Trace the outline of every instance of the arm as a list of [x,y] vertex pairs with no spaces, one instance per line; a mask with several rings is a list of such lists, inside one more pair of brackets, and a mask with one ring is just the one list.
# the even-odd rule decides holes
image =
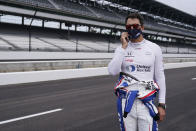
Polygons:
[[[160,89],[159,94],[159,103],[161,104],[165,104],[166,90],[165,77],[164,72],[163,61],[162,52],[159,46],[157,50],[156,48],[155,61],[155,69],[154,76],[155,82],[159,85]],[[160,121],[162,121],[164,119],[165,115],[166,114],[165,109],[161,108],[163,107],[158,107],[158,112],[160,117]]]
[[114,57],[113,58],[110,62],[108,66],[108,68],[109,74],[114,75],[116,75],[120,73],[121,69],[121,67],[125,53],[125,49],[121,48],[123,47],[118,47],[115,51]]
[[116,75],[120,73],[121,69],[121,67],[125,53],[125,49],[126,49],[128,45],[128,41],[126,39],[128,38],[128,34],[127,32],[123,32],[121,35],[121,40],[120,38],[122,45],[122,46],[117,48],[115,51],[114,57],[113,58],[109,64],[108,67],[109,74],[114,75]]
[[163,61],[162,52],[160,48],[161,47],[157,48],[155,56],[155,69],[154,76],[155,82],[159,85],[160,89],[159,94],[159,103],[163,103],[163,104],[165,103],[166,91],[165,77],[164,72]]

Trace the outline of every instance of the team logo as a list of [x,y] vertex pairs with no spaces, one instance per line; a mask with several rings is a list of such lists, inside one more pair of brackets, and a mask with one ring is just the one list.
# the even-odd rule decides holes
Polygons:
[[130,72],[134,72],[136,69],[135,65],[130,65],[126,67],[126,70]]
[[131,67],[131,72],[135,71],[136,67],[134,65],[130,65]]

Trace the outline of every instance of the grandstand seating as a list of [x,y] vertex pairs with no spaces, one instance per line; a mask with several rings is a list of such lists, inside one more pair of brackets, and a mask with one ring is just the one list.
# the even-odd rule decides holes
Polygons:
[[55,0],[54,2],[58,4],[61,9],[67,12],[83,15],[88,16],[94,17],[105,20],[111,21],[115,21],[120,23],[122,22],[120,17],[118,16],[121,14],[117,15],[115,14],[117,13],[110,12],[106,10],[101,9],[97,7],[93,7],[85,5],[81,3],[75,3],[68,0]]
[[[93,52],[107,52],[109,46],[112,53],[118,45],[119,47],[120,43],[119,38],[116,41],[114,37],[109,38],[109,35],[100,35],[91,33],[73,32],[72,30],[70,38],[66,37],[67,35],[67,31],[51,31],[53,30],[45,31],[45,29],[35,28],[32,31],[32,37],[31,41],[32,45],[32,50],[35,51],[75,51],[77,45],[78,51]],[[79,16],[86,16],[96,18],[100,20],[104,20],[112,22],[123,23],[125,18],[127,14],[126,12],[119,12],[114,9],[110,9],[99,6],[99,5],[95,6],[79,2],[74,2],[74,0],[3,0],[5,1],[9,1],[32,6],[36,6],[44,8],[57,9],[61,8],[59,9],[68,13],[75,14]],[[0,33],[0,51],[12,50],[19,51],[24,50],[28,50],[29,46],[29,38],[27,29],[21,26],[17,26],[14,30],[10,28],[6,27],[5,28],[1,28]],[[192,53],[196,53],[195,47],[189,46],[185,47],[181,47],[177,44],[171,45],[165,44],[160,42],[159,44],[164,52],[173,53],[177,53],[179,52],[184,53],[188,51]],[[168,32],[164,29],[171,30],[171,27],[167,25],[171,23],[159,24],[153,17],[144,15],[146,21],[145,22],[148,27],[165,32]],[[172,28],[173,33],[179,34],[177,33],[182,32],[183,34],[189,36],[195,34],[184,29],[176,28]],[[55,8],[52,3],[55,3],[60,8]],[[76,44],[76,39],[78,39],[78,44]],[[108,47],[109,40],[110,38],[110,44]],[[165,21],[160,21],[163,23]]]
[[[105,37],[98,35],[89,33],[86,38],[84,33],[71,32],[71,36],[69,40],[67,38],[66,40],[67,31],[63,31],[59,32],[57,30],[51,29],[47,29],[50,31],[39,29],[38,27],[32,29],[31,45],[32,51],[67,51],[76,51],[76,38],[78,38],[78,42],[77,47],[78,45],[78,51],[83,52],[107,52],[108,50],[108,41]],[[6,50],[15,51],[28,51],[29,47],[29,40],[28,31],[24,28],[20,28],[20,26],[16,26],[15,29],[7,27],[0,30],[0,51],[8,51]],[[110,51],[114,51],[114,48],[115,50],[117,44],[113,44],[111,43]],[[89,38],[90,35],[90,40]]]
[[[51,38],[49,37],[50,35],[48,37],[44,37],[40,36],[39,37],[35,36],[37,34],[33,35],[32,34],[31,42],[31,46],[33,51],[75,51],[76,49],[76,41],[72,40],[61,39],[57,37],[58,38]],[[13,35],[5,34],[7,35],[0,34],[0,50],[8,50],[17,51],[21,51],[25,50],[28,51],[29,45],[29,41],[28,36],[22,35],[24,34],[17,35]],[[88,42],[84,44],[79,42],[78,45],[78,50],[81,51],[85,51],[89,52],[92,51],[96,51],[95,47],[93,47],[93,43],[91,46]]]
[[111,21],[115,21],[121,23],[122,22],[120,17],[117,15],[115,14],[117,13],[109,12],[111,11],[101,9],[96,7],[87,7],[89,8],[95,12],[97,14],[99,14],[100,18],[103,19]]
[[[36,6],[47,8],[55,8],[51,5],[53,4],[49,4],[51,3],[47,0],[16,0],[13,2],[19,2],[23,4],[23,3],[31,5]],[[12,0],[12,1],[13,1],[14,0]]]
[[[104,8],[100,6],[93,6],[93,4],[88,4],[82,3],[78,1],[77,2],[74,0],[52,0],[53,2],[54,3],[56,3],[61,10],[62,11],[73,14],[76,14],[80,16],[85,16],[103,20],[118,23],[124,23],[124,19],[127,14],[128,13],[124,12],[117,11],[114,9],[110,9]],[[51,0],[2,0],[3,1],[18,2],[16,3],[27,4],[32,6],[36,6],[44,8],[50,8],[56,10],[58,10],[58,8],[55,8],[50,2]],[[155,23],[156,21],[156,26],[158,22],[161,23],[163,23],[167,25],[173,25],[180,28],[190,29],[195,31],[195,30],[188,27],[183,26],[178,24],[176,24],[173,22],[168,22],[158,19],[153,18],[153,14],[152,16],[148,16],[144,14],[145,20],[146,22]],[[181,32],[183,31],[181,30],[180,30]]]
[[[115,39],[115,38],[108,35],[106,35],[84,32],[79,32],[71,31],[69,39],[67,39],[67,31],[63,30],[60,31],[56,29],[42,29],[38,27],[32,27],[32,34],[31,43],[32,51],[45,51],[66,52],[75,52],[76,50],[76,46],[79,46],[77,51],[82,52],[108,52],[109,37],[111,39],[110,42],[111,40],[109,47],[110,52],[114,52],[115,48],[121,45],[119,38],[118,36],[116,40]],[[29,38],[27,29],[24,27],[16,25],[13,25],[9,26],[1,26],[0,35],[0,51],[28,51],[29,49]],[[196,53],[196,49],[194,45],[194,47],[184,45],[179,47],[179,45],[173,43],[172,45],[170,44],[159,42],[158,44],[160,45],[163,52],[166,53],[189,53]],[[78,44],[76,45],[77,41],[78,38]]]
[[64,11],[77,14],[84,15],[88,16],[95,17],[91,11],[86,8],[82,5],[71,2],[70,2],[67,0],[55,0],[54,2],[58,4],[60,8]]

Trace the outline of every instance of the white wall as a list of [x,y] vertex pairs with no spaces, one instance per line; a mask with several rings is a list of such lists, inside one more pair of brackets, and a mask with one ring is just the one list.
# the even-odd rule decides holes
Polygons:
[[[104,75],[109,75],[107,67],[104,67],[100,68],[93,68],[75,69],[58,70],[40,71],[35,71],[23,72],[5,73],[0,73],[0,85],[16,84],[23,83],[35,82],[44,81],[56,80],[63,79],[67,79],[84,77],[88,77]],[[184,63],[172,63],[164,64],[164,68],[167,69],[179,68],[196,66],[196,62],[188,62]]]
[[[29,59],[34,60],[47,59],[45,60],[56,59],[66,59],[70,60],[77,59],[111,59],[113,57],[114,53],[80,53],[72,52],[74,53],[68,52],[17,52],[9,51],[11,52],[5,51],[7,52],[0,52],[0,60],[25,60]],[[163,54],[163,57],[195,57],[196,59],[196,54]]]

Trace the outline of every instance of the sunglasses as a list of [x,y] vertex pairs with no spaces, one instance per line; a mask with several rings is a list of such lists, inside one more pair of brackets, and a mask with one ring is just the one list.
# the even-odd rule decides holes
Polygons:
[[126,28],[127,30],[132,29],[136,29],[140,28],[138,27],[142,25],[139,24],[132,24],[130,25],[126,25]]

